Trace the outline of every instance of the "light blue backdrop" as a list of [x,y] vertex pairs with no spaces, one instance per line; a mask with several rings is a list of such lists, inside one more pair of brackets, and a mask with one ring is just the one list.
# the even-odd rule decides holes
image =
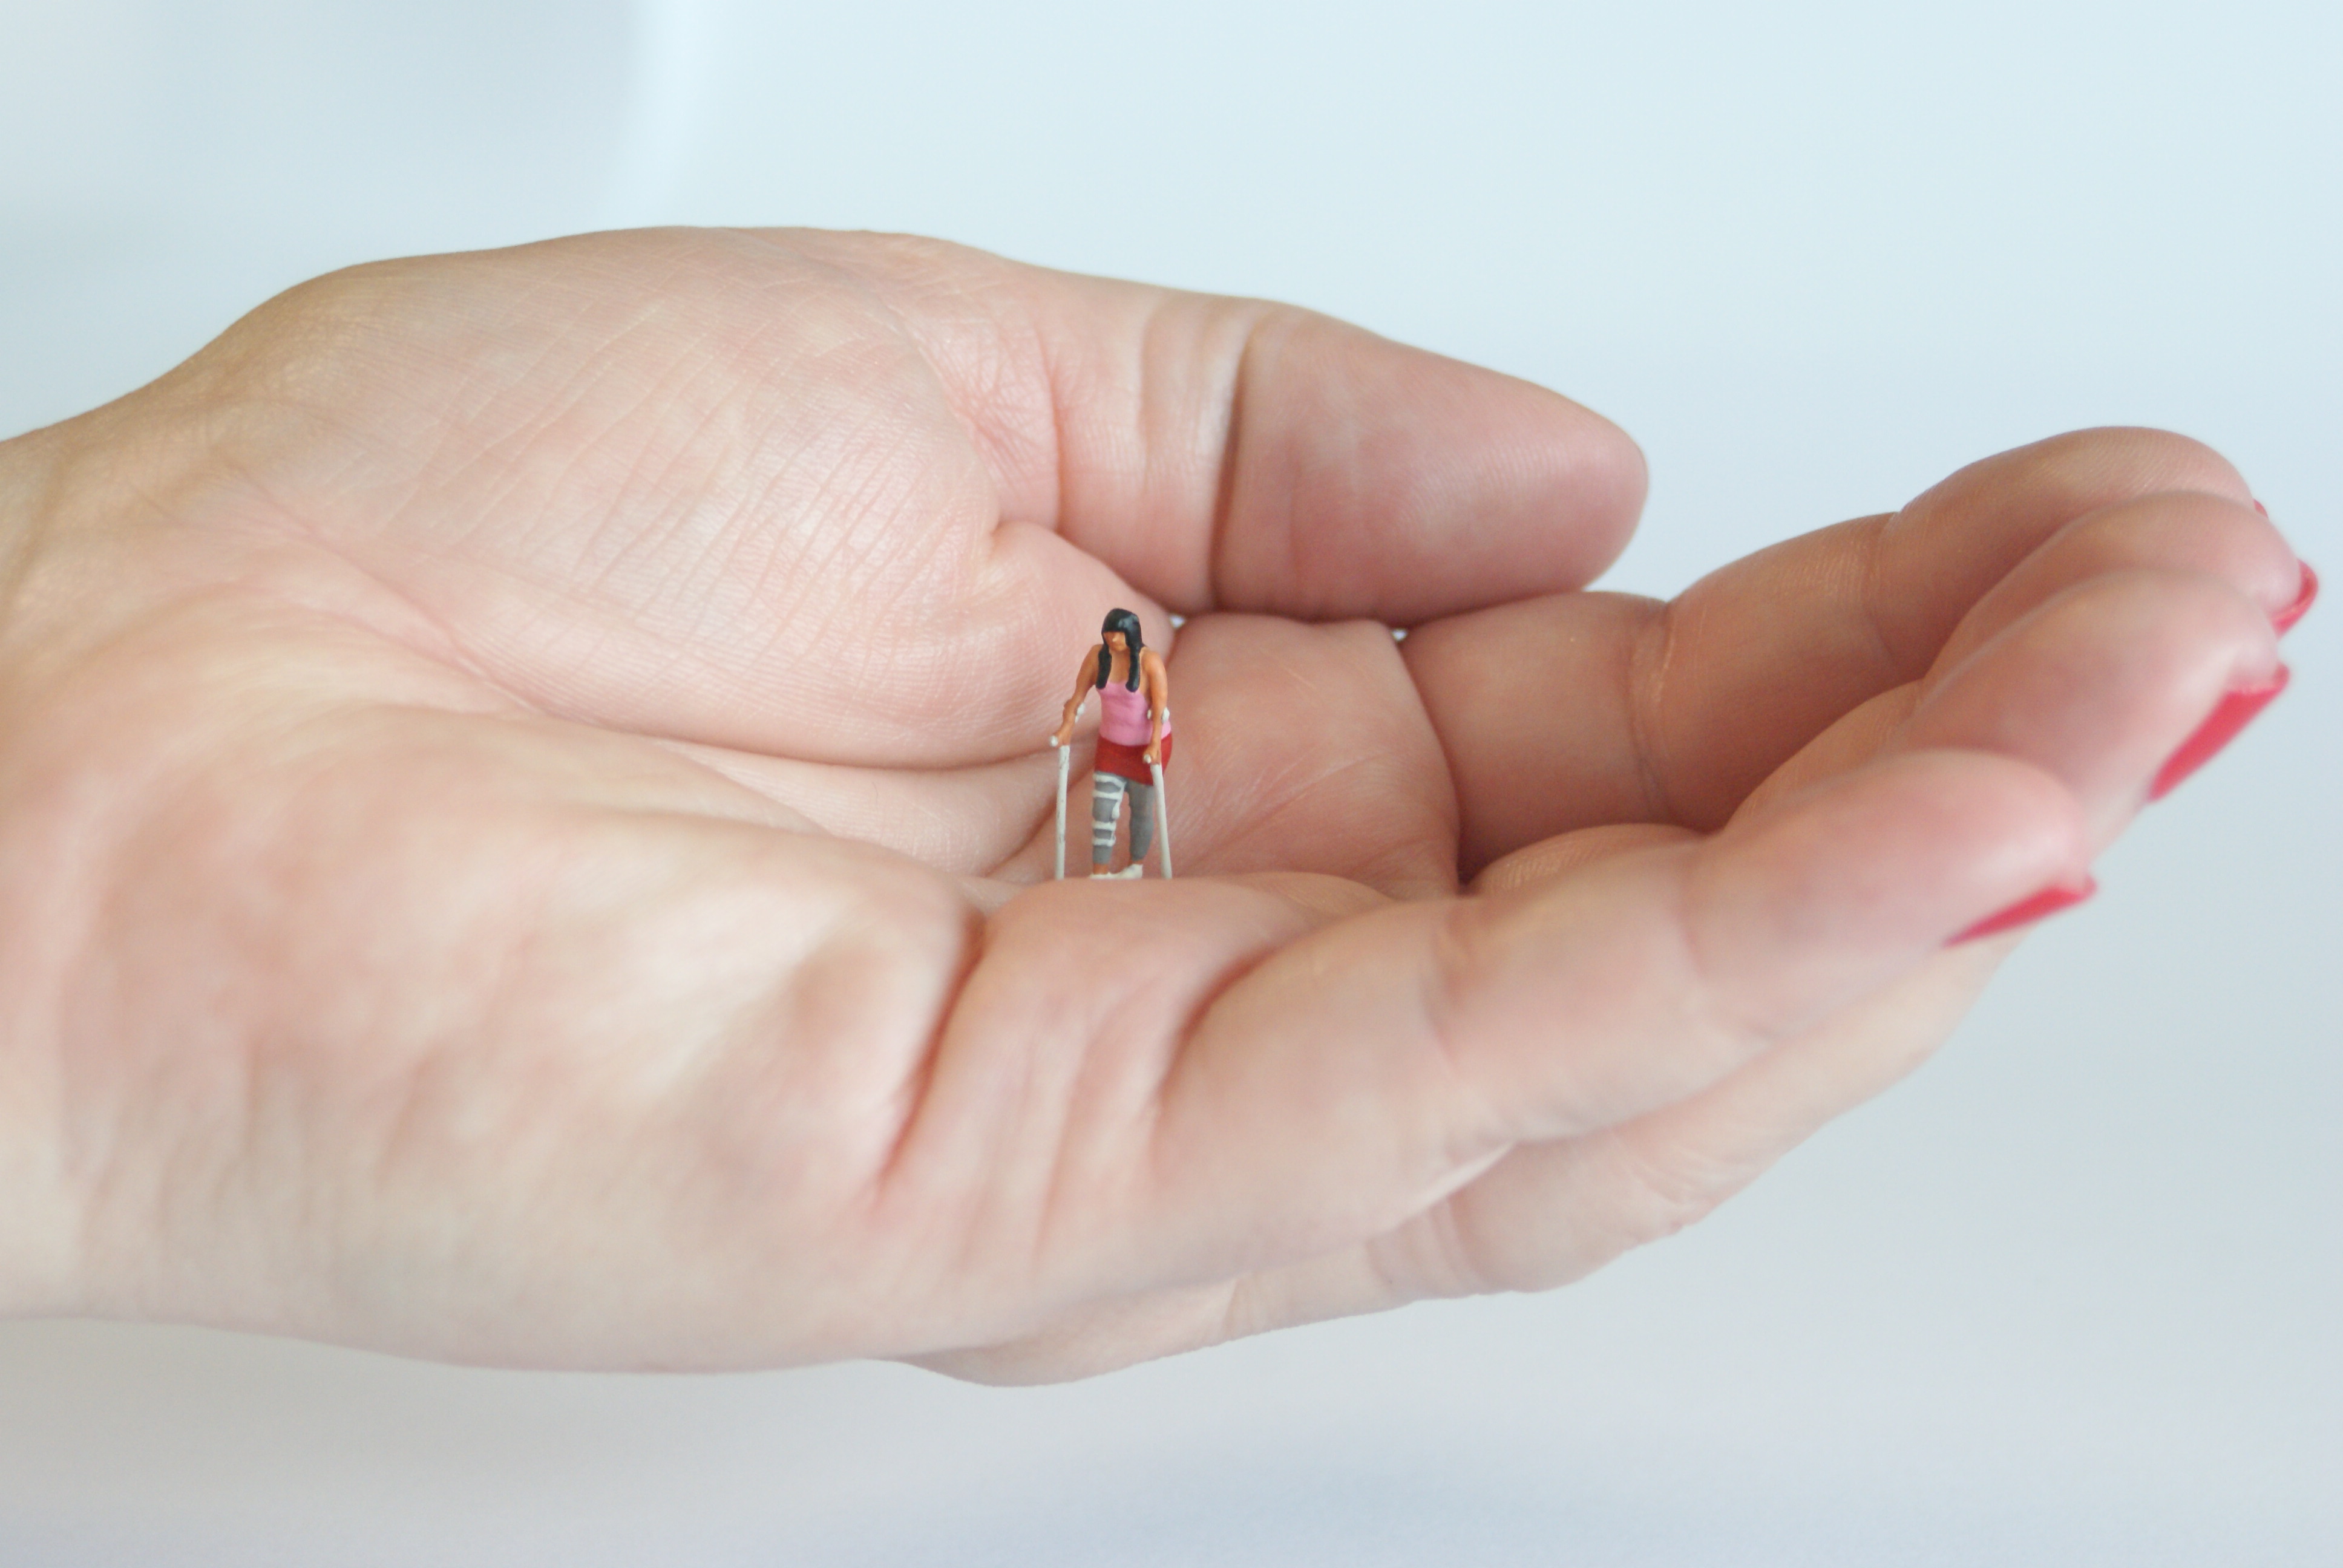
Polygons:
[[[1783,534],[1896,504],[1966,459],[2066,427],[2147,421],[2220,445],[2331,580],[2343,581],[2343,10],[2314,4],[1451,4],[752,5],[744,0],[0,1],[0,435],[71,415],[155,376],[272,290],[343,262],[636,222],[801,223],[932,232],[1055,266],[1295,300],[1554,386],[1620,419],[1652,458],[1652,506],[1612,585],[1661,593]],[[2341,610],[2330,604],[2289,639],[2294,692],[2101,864],[2102,897],[2039,934],[1938,1062],[1825,1134],[1704,1225],[1557,1296],[1445,1304],[1281,1335],[1068,1389],[988,1392],[888,1366],[683,1382],[477,1373],[205,1333],[82,1324],[0,1324],[0,1561],[7,1563],[756,1564],[2300,1564],[2343,1560],[2343,903]]]

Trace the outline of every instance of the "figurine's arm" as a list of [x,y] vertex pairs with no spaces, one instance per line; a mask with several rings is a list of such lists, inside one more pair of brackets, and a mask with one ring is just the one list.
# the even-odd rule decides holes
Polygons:
[[1143,753],[1144,759],[1151,765],[1160,761],[1160,747],[1169,707],[1168,672],[1163,661],[1152,649],[1142,649],[1141,656],[1142,678],[1148,693],[1151,717],[1151,736]]
[[1096,678],[1097,658],[1103,644],[1093,644],[1078,668],[1073,691],[1063,709],[1061,725],[1053,737],[1053,746],[1063,747],[1070,744],[1077,719]]

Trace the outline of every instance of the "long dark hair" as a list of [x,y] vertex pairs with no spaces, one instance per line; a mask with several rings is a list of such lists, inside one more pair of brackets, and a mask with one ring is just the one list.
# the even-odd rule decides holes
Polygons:
[[1130,661],[1126,689],[1135,692],[1141,688],[1141,655],[1142,644],[1140,620],[1134,612],[1118,608],[1109,611],[1103,620],[1094,688],[1102,689],[1110,680],[1111,651],[1103,639],[1108,634],[1120,631],[1124,635]]

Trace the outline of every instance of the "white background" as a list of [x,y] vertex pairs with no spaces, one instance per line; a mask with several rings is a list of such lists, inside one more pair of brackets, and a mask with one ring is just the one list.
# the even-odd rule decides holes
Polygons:
[[[0,1],[0,436],[70,415],[149,379],[277,287],[347,261],[638,222],[800,223],[931,232],[1055,266],[1295,300],[1557,387],[1622,421],[1654,472],[1644,532],[1609,584],[1659,593],[1787,532],[1896,505],[1963,461],[2066,427],[2154,422],[2215,442],[2343,588],[2343,10],[2307,4],[746,4],[746,0]],[[888,1366],[682,1381],[484,1373],[189,1331],[73,1323],[0,1323],[0,1564],[2321,1564],[2343,1562],[2342,711],[2334,603],[2289,638],[2295,689],[2100,865],[2101,898],[2043,929],[1936,1063],[1823,1135],[1707,1223],[1559,1295],[1451,1303],[1288,1333],[1061,1390],[989,1392]]]

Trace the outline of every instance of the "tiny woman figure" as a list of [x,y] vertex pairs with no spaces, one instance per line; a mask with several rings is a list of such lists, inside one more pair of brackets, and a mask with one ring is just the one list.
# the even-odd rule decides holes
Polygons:
[[[1139,877],[1154,836],[1156,802],[1151,764],[1168,764],[1172,750],[1167,675],[1162,658],[1143,647],[1140,621],[1132,611],[1117,608],[1105,616],[1100,642],[1084,657],[1055,739],[1060,748],[1069,744],[1081,709],[1091,690],[1099,691],[1102,707],[1094,766],[1091,817],[1091,876]],[[1131,804],[1129,865],[1120,874],[1110,870],[1119,814],[1126,795]]]

